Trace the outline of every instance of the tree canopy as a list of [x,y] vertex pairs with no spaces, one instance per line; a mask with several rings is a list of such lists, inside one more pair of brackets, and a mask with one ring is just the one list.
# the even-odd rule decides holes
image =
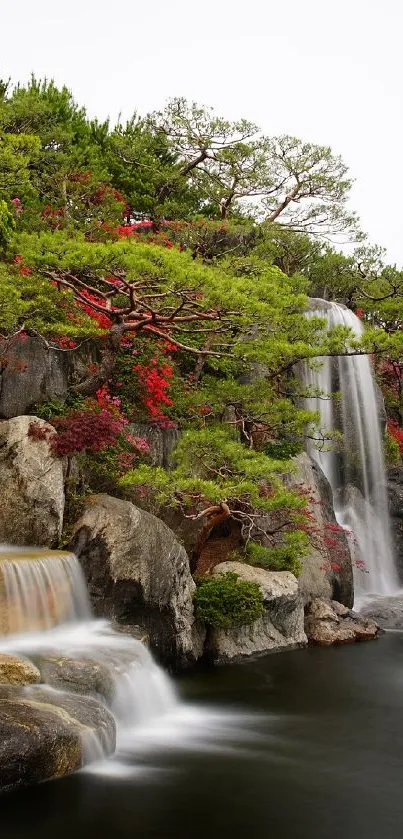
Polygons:
[[[180,509],[184,515],[206,519],[205,536],[223,515],[241,526],[247,556],[259,564],[296,569],[310,533],[302,494],[286,488],[283,476],[294,469],[292,456],[303,449],[308,432],[323,446],[327,431],[319,428],[318,418],[301,407],[301,397],[309,395],[300,380],[298,364],[329,355],[371,352],[388,403],[390,429],[403,448],[403,351],[401,325],[403,317],[403,274],[385,263],[382,249],[366,245],[355,214],[347,208],[351,179],[344,162],[327,147],[286,136],[268,138],[249,120],[227,121],[208,108],[177,98],[156,114],[137,115],[115,126],[89,118],[67,89],[34,78],[25,86],[0,86],[0,316],[1,364],[4,368],[15,344],[34,336],[50,350],[75,353],[85,341],[96,344],[96,357],[62,402],[36,405],[37,413],[56,424],[59,442],[53,449],[64,455],[79,456],[93,477],[101,474]],[[147,459],[147,446],[127,430],[135,422],[179,427],[181,434],[171,469],[154,468]],[[339,301],[354,309],[367,327],[361,340],[342,327],[329,331],[324,320],[306,316],[310,295]],[[355,250],[347,256],[336,247],[335,240],[355,241]],[[255,523],[265,519],[265,540]]]

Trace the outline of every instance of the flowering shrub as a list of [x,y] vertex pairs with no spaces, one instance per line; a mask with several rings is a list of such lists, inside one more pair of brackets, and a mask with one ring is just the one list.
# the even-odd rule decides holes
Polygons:
[[173,375],[173,367],[168,363],[159,363],[157,358],[153,357],[148,365],[137,364],[133,367],[133,371],[137,374],[142,401],[151,419],[161,424],[165,424],[169,422],[163,411],[163,406],[169,407],[173,404],[168,395],[169,388]]
[[402,456],[403,452],[403,428],[400,427],[397,421],[393,420],[389,420],[387,424],[387,428],[390,435],[395,440],[398,445],[399,451]]

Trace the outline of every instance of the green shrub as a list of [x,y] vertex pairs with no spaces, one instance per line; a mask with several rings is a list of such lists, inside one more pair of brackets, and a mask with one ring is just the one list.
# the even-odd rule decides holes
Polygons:
[[217,577],[202,578],[197,581],[197,587],[194,598],[197,617],[210,626],[224,628],[250,624],[257,620],[263,614],[263,598],[258,583],[240,580],[237,574],[231,572]]
[[263,448],[264,453],[271,458],[278,460],[287,460],[303,451],[303,443],[285,440],[273,440],[266,443]]
[[384,455],[385,461],[387,466],[397,465],[401,462],[401,458],[399,446],[398,442],[387,429],[384,436]]
[[302,531],[292,531],[284,535],[285,544],[271,547],[265,547],[258,543],[250,541],[243,552],[243,559],[250,564],[263,567],[267,570],[276,571],[289,571],[298,577],[301,572],[302,568],[300,557],[304,554],[309,543],[308,536]]

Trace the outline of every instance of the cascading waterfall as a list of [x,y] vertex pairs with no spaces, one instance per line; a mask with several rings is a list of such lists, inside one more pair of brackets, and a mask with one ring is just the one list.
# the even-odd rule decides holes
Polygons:
[[[382,438],[379,410],[370,360],[366,354],[319,359],[312,368],[304,364],[303,375],[305,384],[315,396],[305,399],[306,408],[319,412],[322,433],[341,431],[340,443],[325,442],[322,446],[310,441],[308,446],[310,455],[316,460],[328,479],[333,492],[335,512],[338,523],[351,532],[350,544],[352,550],[354,569],[355,603],[359,605],[370,595],[394,595],[399,588],[394,560],[386,491],[386,478],[382,447]],[[309,315],[327,319],[329,327],[343,326],[349,328],[357,337],[363,333],[363,325],[354,313],[341,304],[314,298]]]
[[[147,648],[141,641],[114,630],[107,621],[94,620],[91,615],[91,608],[83,574],[77,558],[72,554],[31,550],[2,546],[0,550],[0,652],[30,656],[57,655],[100,662],[108,670],[114,686],[111,708],[117,723],[118,746],[122,745],[126,730],[148,722],[169,712],[178,703],[170,679],[154,661]],[[93,742],[83,742],[84,753],[93,760],[102,757],[102,748],[93,734]]]
[[[113,760],[103,761],[104,745],[90,729],[82,733],[84,761],[91,764],[91,771],[123,776],[137,772],[130,763],[133,756],[136,762],[161,749],[180,749],[223,750],[228,742],[250,740],[249,727],[256,722],[256,716],[201,708],[179,702],[171,680],[154,661],[147,647],[139,640],[113,628],[108,621],[93,619],[84,577],[79,563],[74,555],[62,552],[0,546],[0,652],[23,656],[36,660],[46,657],[95,662],[108,672],[113,688],[109,706],[116,720],[117,734],[117,750]],[[51,692],[53,697],[59,690],[44,684],[43,690]],[[33,688],[29,686],[24,689],[28,696]],[[248,731],[243,733],[240,724]]]
[[21,633],[39,629],[46,630],[59,623],[90,619],[91,609],[87,592],[82,579],[82,573],[76,556],[51,551],[48,556],[45,552],[26,551],[1,548],[0,553],[0,598],[3,590],[3,600],[5,604],[0,616],[0,626],[1,634]]

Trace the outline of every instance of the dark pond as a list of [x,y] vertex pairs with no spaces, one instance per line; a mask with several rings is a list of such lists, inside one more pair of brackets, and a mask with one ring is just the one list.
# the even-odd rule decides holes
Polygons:
[[403,634],[388,634],[377,642],[328,650],[311,649],[267,657],[244,665],[222,668],[181,679],[179,688],[188,706],[169,732],[159,731],[159,746],[153,749],[148,741],[139,743],[136,760],[128,755],[110,766],[111,774],[81,774],[2,798],[0,804],[0,839],[102,839],[136,839],[141,837],[188,839],[228,837],[232,839],[341,839],[401,839],[403,832]]

